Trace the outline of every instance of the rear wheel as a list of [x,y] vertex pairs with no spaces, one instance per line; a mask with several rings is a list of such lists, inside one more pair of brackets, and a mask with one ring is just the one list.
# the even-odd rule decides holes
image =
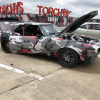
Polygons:
[[70,68],[74,66],[78,63],[79,59],[78,55],[77,54],[74,50],[67,48],[63,48],[65,49],[62,49],[58,52],[57,57],[60,64],[65,67]]
[[1,46],[3,51],[7,53],[10,53],[9,44],[9,40],[7,38],[3,38],[1,41]]

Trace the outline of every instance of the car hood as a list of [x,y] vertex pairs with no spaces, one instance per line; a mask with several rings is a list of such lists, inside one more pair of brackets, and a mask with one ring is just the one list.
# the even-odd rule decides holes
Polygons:
[[74,31],[81,25],[84,23],[98,14],[98,11],[93,11],[89,13],[85,15],[84,15],[77,19],[72,23],[65,28],[60,32],[60,35],[66,32],[66,33],[70,33]]

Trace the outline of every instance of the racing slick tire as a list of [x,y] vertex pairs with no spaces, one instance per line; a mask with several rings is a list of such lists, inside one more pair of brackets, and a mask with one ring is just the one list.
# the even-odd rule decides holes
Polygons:
[[57,54],[57,57],[60,64],[65,67],[69,68],[73,67],[78,63],[79,59],[78,55],[77,54],[74,50],[68,48],[64,48],[64,49],[59,50]]
[[1,41],[1,45],[2,49],[5,53],[10,53],[11,52],[9,48],[9,40],[7,38],[3,38]]

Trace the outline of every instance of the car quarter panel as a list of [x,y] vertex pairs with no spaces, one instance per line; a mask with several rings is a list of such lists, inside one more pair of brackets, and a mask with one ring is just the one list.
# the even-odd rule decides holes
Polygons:
[[99,38],[100,40],[100,30],[90,29],[89,28],[86,32],[86,35],[91,36],[97,38]]

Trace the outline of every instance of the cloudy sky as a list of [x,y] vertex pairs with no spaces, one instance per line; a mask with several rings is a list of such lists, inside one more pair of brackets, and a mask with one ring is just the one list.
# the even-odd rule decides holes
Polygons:
[[[68,11],[72,11],[72,14],[76,17],[80,17],[82,15],[94,10],[98,10],[99,12],[99,14],[94,18],[96,18],[100,19],[100,0],[20,0],[22,1],[24,5],[22,6],[26,9],[38,9],[37,6],[38,5],[50,7],[63,9],[64,8],[70,10]],[[4,5],[16,2],[19,2],[19,0],[0,0],[0,4],[1,6]]]

